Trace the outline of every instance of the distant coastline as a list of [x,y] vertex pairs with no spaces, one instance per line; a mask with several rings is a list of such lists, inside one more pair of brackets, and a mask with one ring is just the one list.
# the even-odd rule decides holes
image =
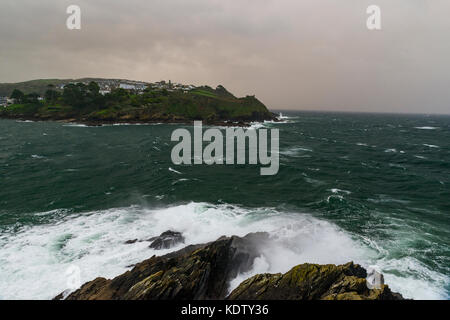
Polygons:
[[208,86],[200,86],[186,85],[163,81],[155,83],[147,83],[125,80],[119,80],[97,79],[97,81],[69,82],[62,80],[36,80],[31,82],[14,84],[0,84],[0,91],[9,94],[2,98],[3,106],[0,110],[0,118],[39,121],[58,121],[96,126],[118,123],[190,123],[195,120],[200,120],[209,125],[231,126],[248,126],[251,122],[272,121],[277,121],[277,117],[267,109],[267,107],[254,96],[236,97],[221,85],[214,89]]

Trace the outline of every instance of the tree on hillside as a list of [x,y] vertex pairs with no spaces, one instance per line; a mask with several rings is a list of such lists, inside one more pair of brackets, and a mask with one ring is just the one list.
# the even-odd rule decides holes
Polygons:
[[85,108],[100,108],[104,103],[104,98],[99,92],[100,88],[98,84],[94,82],[92,82],[87,85],[81,83],[73,84],[69,84],[65,86],[62,96],[62,101],[66,104],[78,109]]
[[98,84],[96,82],[92,81],[88,84],[88,89],[92,95],[98,95],[100,90],[100,88]]
[[10,98],[15,100],[18,103],[22,103],[24,102],[25,94],[21,91],[17,89],[14,89],[10,97]]
[[49,89],[45,92],[45,96],[44,96],[47,103],[51,103],[56,101],[59,97],[60,95],[57,91],[50,89]]
[[41,96],[37,93],[34,92],[26,95],[24,100],[26,100],[23,102],[28,103],[38,103],[38,98]]
[[86,90],[87,92],[86,87],[85,85],[81,83],[76,83],[78,84],[69,84],[64,87],[64,90],[62,96],[63,102],[68,105],[72,106],[76,108],[82,108],[85,102]]

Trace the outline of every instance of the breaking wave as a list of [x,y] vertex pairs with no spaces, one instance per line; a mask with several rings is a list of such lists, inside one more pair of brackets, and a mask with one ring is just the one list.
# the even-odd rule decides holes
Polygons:
[[[151,209],[138,206],[111,209],[78,214],[69,214],[65,211],[60,214],[55,211],[38,214],[47,219],[47,224],[21,227],[17,230],[3,231],[0,236],[0,299],[50,299],[67,289],[67,270],[76,266],[81,272],[81,284],[99,276],[111,278],[129,270],[130,266],[154,255],[162,255],[181,248],[184,244],[168,250],[155,251],[149,248],[148,241],[125,244],[127,240],[148,238],[169,230],[182,232],[186,241],[185,245],[210,242],[224,235],[229,236],[234,235],[243,236],[252,232],[266,231],[271,235],[271,245],[262,249],[263,255],[255,260],[254,269],[248,273],[240,275],[230,283],[230,290],[250,275],[263,272],[286,272],[297,264],[308,262],[341,264],[351,261],[383,271],[390,270],[395,272],[385,274],[386,281],[392,289],[410,298],[444,298],[443,283],[448,280],[442,275],[433,272],[412,258],[399,260],[391,259],[378,259],[379,245],[371,245],[366,241],[344,231],[333,224],[304,213],[292,212],[280,212],[271,208],[250,209],[228,205],[214,205],[206,203],[191,203],[160,209]],[[429,282],[430,277],[439,280],[439,283]]]

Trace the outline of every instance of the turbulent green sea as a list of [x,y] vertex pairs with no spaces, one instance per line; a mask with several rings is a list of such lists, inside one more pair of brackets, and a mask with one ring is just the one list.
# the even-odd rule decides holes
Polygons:
[[280,130],[280,170],[276,176],[260,176],[260,166],[247,165],[239,166],[214,165],[176,166],[171,161],[171,132],[180,125],[124,125],[96,127],[48,122],[23,122],[0,119],[0,299],[48,299],[67,289],[67,270],[74,266],[80,268],[82,283],[98,276],[113,277],[127,270],[129,266],[161,252],[152,251],[146,242],[123,243],[131,239],[146,239],[169,229],[183,232],[187,244],[211,241],[223,235],[242,235],[257,231],[269,231],[274,243],[255,262],[252,272],[241,275],[230,284],[230,288],[252,274],[263,272],[285,272],[295,265],[306,262],[327,263],[344,263],[351,260],[382,272],[391,288],[409,298],[448,299],[450,295],[450,116],[360,114],[299,112],[289,113],[282,123],[255,124],[251,129],[276,128]]

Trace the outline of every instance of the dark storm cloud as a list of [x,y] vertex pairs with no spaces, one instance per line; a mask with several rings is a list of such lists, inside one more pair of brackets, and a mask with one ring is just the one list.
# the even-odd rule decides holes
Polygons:
[[[449,72],[450,45],[448,40],[450,3],[446,0],[425,1],[415,0],[390,1],[386,0],[238,0],[223,1],[211,0],[133,0],[129,1],[91,0],[70,1],[60,0],[3,0],[0,4],[0,81],[9,82],[40,78],[70,78],[90,76],[124,78],[151,81],[163,79],[195,84],[224,85],[237,94],[255,94],[271,108],[408,112],[431,112],[450,113]],[[65,28],[66,9],[69,4],[78,4],[82,10],[82,31],[70,31]],[[382,10],[382,31],[368,31],[366,27],[366,7],[371,4],[378,4]]]

